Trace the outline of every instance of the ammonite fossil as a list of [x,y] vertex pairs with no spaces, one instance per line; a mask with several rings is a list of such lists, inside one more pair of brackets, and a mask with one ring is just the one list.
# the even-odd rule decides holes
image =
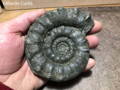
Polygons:
[[34,74],[45,78],[49,80],[60,82],[61,81],[66,81],[72,79],[80,74],[85,68],[87,64],[89,57],[89,50],[88,43],[86,39],[86,34],[90,31],[94,24],[90,14],[86,12],[81,11],[79,8],[58,8],[58,9],[50,11],[46,13],[42,16],[37,19],[36,20],[30,27],[26,37],[25,44],[25,55],[30,67]]

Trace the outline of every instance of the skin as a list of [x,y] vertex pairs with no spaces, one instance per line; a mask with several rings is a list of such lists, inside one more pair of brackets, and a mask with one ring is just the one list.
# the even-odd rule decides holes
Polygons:
[[[13,89],[18,90],[31,90],[36,89],[40,87],[46,83],[46,80],[44,80],[41,78],[36,77],[32,72],[29,67],[25,59],[24,58],[23,53],[24,55],[24,41],[25,33],[27,32],[28,28],[33,21],[38,17],[44,14],[45,12],[42,8],[41,10],[37,10],[32,12],[29,12],[17,17],[17,18],[11,20],[6,22],[0,23],[0,58],[1,56],[0,63],[0,82],[1,82],[10,87]],[[94,21],[95,23],[95,24],[92,30],[87,37],[86,37],[89,43],[89,47],[92,48],[96,48],[99,43],[99,42],[98,38],[94,35],[93,34],[98,32],[101,30],[102,26],[98,21]],[[95,60],[91,58],[90,58],[86,67],[85,71],[86,71],[92,68],[95,64]]]

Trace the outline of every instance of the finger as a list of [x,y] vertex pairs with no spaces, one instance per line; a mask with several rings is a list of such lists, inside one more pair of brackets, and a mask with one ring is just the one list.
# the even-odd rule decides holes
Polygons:
[[89,45],[90,48],[94,48],[98,46],[99,42],[98,36],[97,38],[95,35],[89,35],[85,38],[87,38]]
[[94,67],[96,63],[94,59],[90,58],[86,67],[85,71],[87,71]]
[[26,13],[22,15],[17,17],[17,18],[11,20],[3,23],[6,28],[7,26],[7,29],[5,29],[5,32],[22,32],[22,33],[26,32],[27,29],[32,22],[37,18],[45,13],[45,10],[41,9],[39,10],[38,10]]
[[96,33],[100,31],[101,31],[102,27],[102,24],[99,22],[95,20],[94,21],[94,26],[91,31],[90,34]]

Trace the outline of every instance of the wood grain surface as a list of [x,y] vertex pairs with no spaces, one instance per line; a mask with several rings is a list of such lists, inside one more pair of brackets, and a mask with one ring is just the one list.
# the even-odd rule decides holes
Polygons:
[[[120,90],[120,52],[120,7],[108,7],[104,8],[100,7],[101,8],[81,8],[84,10],[91,12],[91,13],[94,18],[95,19],[103,23],[103,29],[100,33],[96,34],[100,39],[100,44],[96,49],[92,49],[91,52],[92,56],[96,59],[96,66],[90,71],[86,73],[83,73],[82,75],[71,81],[63,83],[57,83],[49,82],[43,87],[38,90]],[[24,10],[20,11],[6,11],[1,14],[0,15],[0,22],[6,21],[19,15],[26,12],[30,11],[32,10]]]
[[4,5],[6,6],[4,7],[8,10],[15,9],[21,9],[36,8],[45,8],[56,7],[71,6],[100,6],[115,5],[120,5],[120,0],[2,0]]

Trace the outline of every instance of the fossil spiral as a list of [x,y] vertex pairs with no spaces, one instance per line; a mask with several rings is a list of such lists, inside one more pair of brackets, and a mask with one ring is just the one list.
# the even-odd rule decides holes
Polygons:
[[81,11],[79,8],[58,8],[58,9],[50,11],[46,13],[42,16],[36,19],[29,29],[25,40],[25,55],[30,67],[34,74],[35,74],[44,78],[47,78],[48,80],[57,81],[55,82],[66,81],[72,79],[80,74],[85,68],[87,64],[89,57],[89,50],[88,43],[86,39],[86,34],[90,31],[94,24],[90,14],[86,12]]

